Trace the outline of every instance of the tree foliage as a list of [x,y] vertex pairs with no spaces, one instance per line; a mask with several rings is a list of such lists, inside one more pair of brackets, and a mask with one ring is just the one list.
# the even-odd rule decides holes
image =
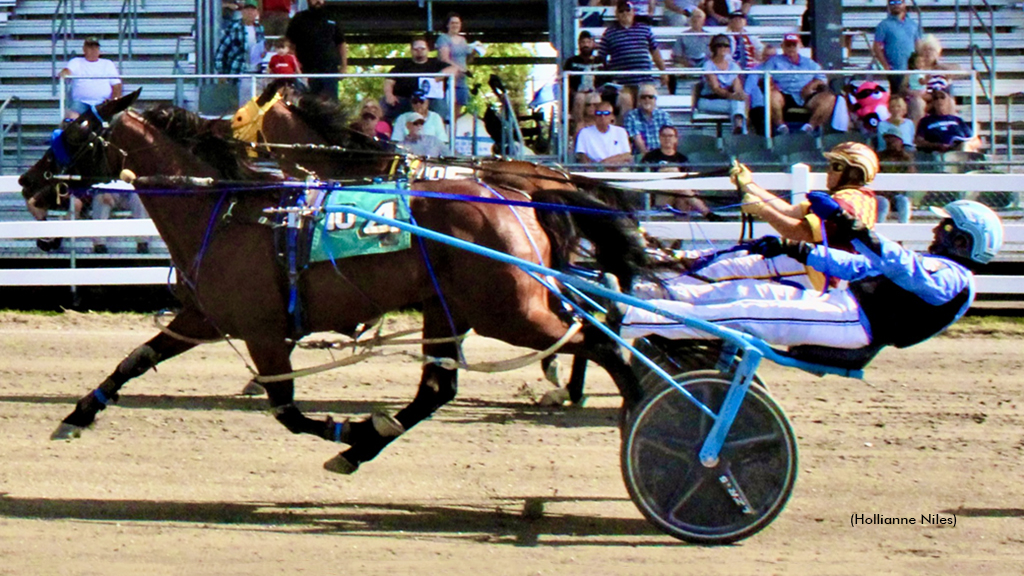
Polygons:
[[[524,93],[525,88],[531,73],[531,65],[477,65],[470,61],[469,68],[472,75],[469,79],[471,98],[467,108],[475,114],[482,115],[488,106],[498,101],[487,82],[491,74],[496,74],[501,78],[518,113],[524,113],[528,99]],[[352,110],[366,98],[380,99],[383,94],[384,77],[345,78],[341,84],[339,99]],[[370,45],[349,45],[349,58],[382,58],[399,59],[411,57],[408,44],[374,44]],[[528,57],[534,55],[531,49],[518,44],[486,44],[484,54],[488,57]],[[367,66],[350,68],[351,73],[387,73],[392,66]]]

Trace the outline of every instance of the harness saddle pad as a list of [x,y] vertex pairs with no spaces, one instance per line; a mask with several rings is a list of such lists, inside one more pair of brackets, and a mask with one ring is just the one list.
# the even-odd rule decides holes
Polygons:
[[[363,255],[378,254],[408,249],[411,245],[411,234],[390,226],[345,213],[324,211],[316,220],[311,250],[311,263]],[[325,210],[335,206],[352,206],[385,217],[405,222],[410,222],[409,206],[399,194],[390,194],[386,192],[396,190],[393,183],[358,186],[356,190],[337,190],[330,193],[324,203]]]

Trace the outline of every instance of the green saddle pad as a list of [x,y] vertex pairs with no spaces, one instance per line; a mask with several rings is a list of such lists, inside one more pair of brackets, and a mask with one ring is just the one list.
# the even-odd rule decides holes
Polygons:
[[[378,254],[408,249],[411,245],[411,234],[390,226],[371,221],[346,213],[325,211],[316,221],[311,250],[311,262],[327,261],[362,255]],[[324,208],[335,206],[352,206],[385,217],[405,222],[410,222],[408,206],[400,195],[385,193],[396,189],[393,183],[358,186],[359,190],[351,191],[343,189],[331,192],[324,203]],[[381,190],[381,193],[364,191],[369,189]]]

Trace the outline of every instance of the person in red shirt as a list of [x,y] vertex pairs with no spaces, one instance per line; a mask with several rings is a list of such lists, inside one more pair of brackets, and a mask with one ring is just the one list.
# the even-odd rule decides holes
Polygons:
[[[275,54],[271,58],[269,62],[267,72],[271,74],[297,74],[301,73],[301,66],[294,54],[291,53],[287,39],[280,37],[274,41]],[[290,100],[298,86],[298,79],[293,78],[288,81],[284,95],[285,99]]]

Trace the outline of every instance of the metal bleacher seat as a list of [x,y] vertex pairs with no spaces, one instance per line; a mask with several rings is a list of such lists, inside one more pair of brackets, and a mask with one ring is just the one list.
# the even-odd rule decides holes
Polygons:
[[871,145],[870,138],[858,132],[835,132],[826,134],[821,137],[821,150],[828,150],[841,143],[851,141]]
[[741,156],[746,153],[766,150],[766,138],[755,134],[727,134],[723,136],[723,150],[727,153]]
[[799,132],[797,133],[783,134],[773,138],[772,147],[773,151],[779,155],[788,155],[805,152],[818,152],[816,138],[811,134]]
[[691,152],[718,151],[718,139],[713,136],[702,134],[690,134],[688,133],[679,137],[678,151],[688,156]]

